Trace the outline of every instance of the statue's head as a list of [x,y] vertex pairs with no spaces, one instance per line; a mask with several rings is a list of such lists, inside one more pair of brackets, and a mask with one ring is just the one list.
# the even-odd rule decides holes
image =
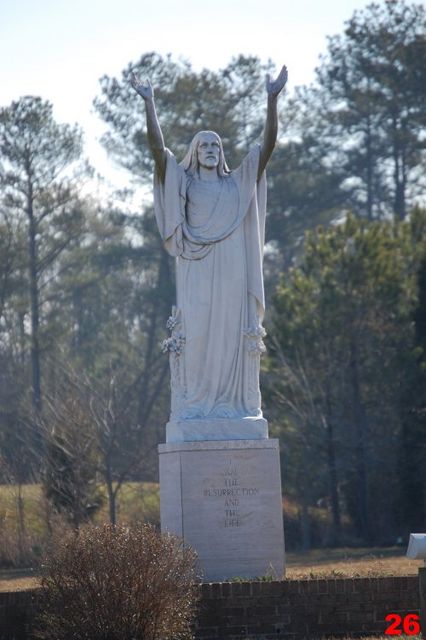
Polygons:
[[200,131],[195,135],[190,144],[188,151],[181,164],[188,173],[196,173],[200,166],[210,169],[216,169],[219,175],[223,176],[229,174],[230,172],[225,160],[223,149],[222,142],[218,134],[212,131]]

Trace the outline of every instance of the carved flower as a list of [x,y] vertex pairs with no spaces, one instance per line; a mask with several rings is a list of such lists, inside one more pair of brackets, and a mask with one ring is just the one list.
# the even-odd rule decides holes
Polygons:
[[253,355],[259,354],[260,355],[266,352],[266,348],[262,340],[258,340],[260,341],[250,341],[248,347],[248,352]]
[[259,325],[255,327],[248,327],[250,328],[244,330],[244,333],[247,337],[252,338],[262,338],[266,336],[266,332],[263,326]]
[[177,318],[174,316],[170,316],[167,321],[166,326],[166,328],[172,331],[178,323],[179,322]]
[[185,342],[185,338],[182,334],[178,334],[162,341],[161,347],[163,353],[172,352],[177,355],[181,355]]
[[266,348],[263,342],[262,338],[266,336],[266,331],[262,325],[259,325],[255,327],[250,327],[244,330],[244,334],[248,340],[248,344],[247,348],[249,353],[252,355],[260,355],[266,351]]
[[168,319],[166,324],[166,328],[171,332],[175,329],[175,327],[179,325],[181,321],[180,318],[180,309],[178,309],[174,306],[173,306],[171,315]]

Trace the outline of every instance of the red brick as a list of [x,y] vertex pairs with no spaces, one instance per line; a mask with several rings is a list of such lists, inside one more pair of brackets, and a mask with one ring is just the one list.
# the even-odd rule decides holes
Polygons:
[[264,583],[258,582],[252,582],[251,585],[251,592],[252,596],[257,596],[263,593],[262,590],[262,584]]
[[352,622],[359,623],[364,623],[368,622],[369,623],[374,621],[374,613],[371,611],[357,612],[359,611],[353,612],[354,611],[350,612],[349,613],[349,620],[352,624]]
[[195,633],[196,638],[202,638],[205,640],[210,640],[210,638],[214,639],[216,638],[220,638],[220,634],[221,632],[217,626],[216,628],[202,629],[197,629]]
[[273,581],[271,582],[267,582],[259,583],[262,585],[261,590],[262,595],[269,596],[273,596],[280,597],[284,595],[285,591],[285,581]]
[[369,632],[369,634],[384,634],[386,628],[385,625],[375,622],[372,622],[368,623],[364,623],[360,626],[362,626],[362,631],[365,632]]
[[311,593],[310,588],[310,583],[313,582],[308,580],[304,580],[299,582],[299,593],[304,594],[306,594]]
[[335,593],[344,593],[345,591],[345,585],[346,587],[344,580],[340,579],[336,579],[335,582]]
[[249,609],[247,613],[250,617],[257,616],[264,618],[276,614],[276,607],[272,605],[262,604],[263,605],[256,606]]
[[285,585],[285,596],[288,597],[295,594],[299,594],[300,592],[300,581],[287,581]]
[[[402,615],[418,610],[419,600],[417,589],[417,577],[352,579],[314,580],[272,582],[216,583],[203,585],[201,605],[195,633],[200,640],[237,640],[253,633],[253,638],[285,638],[289,640],[300,640],[304,637],[320,637],[325,634],[332,635],[349,635],[353,633],[384,632],[386,625],[384,618],[389,613],[398,611]],[[28,615],[29,619],[38,599],[30,592],[0,594],[0,629],[9,629],[12,637],[14,632],[6,616]]]
[[242,626],[228,626],[225,628],[221,629],[222,638],[222,636],[234,636],[242,638],[245,638],[247,634],[247,628],[248,627],[240,625]]
[[212,583],[209,585],[210,589],[210,598],[221,598],[222,596],[222,583]]
[[318,580],[317,583],[318,593],[324,594],[325,593],[329,593],[329,588],[328,590],[329,585],[328,584],[328,580]]

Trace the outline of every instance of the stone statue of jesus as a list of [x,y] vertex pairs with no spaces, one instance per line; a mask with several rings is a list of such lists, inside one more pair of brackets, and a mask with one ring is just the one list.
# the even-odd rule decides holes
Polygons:
[[148,140],[155,163],[154,190],[154,205],[157,224],[167,252],[176,258],[177,301],[167,325],[171,335],[162,345],[170,353],[172,398],[170,425],[184,425],[197,424],[197,434],[180,439],[220,439],[220,425],[226,424],[226,438],[251,438],[266,437],[262,426],[257,432],[253,425],[263,423],[259,385],[260,354],[264,351],[263,338],[264,295],[262,271],[266,201],[265,168],[275,145],[277,134],[277,99],[288,79],[285,65],[274,82],[266,78],[268,104],[263,143],[254,147],[235,170],[228,169],[219,135],[212,131],[201,131],[195,135],[183,160],[179,163],[171,151],[166,147],[155,109],[153,89],[149,81],[143,83],[133,74],[132,86],[145,101]]

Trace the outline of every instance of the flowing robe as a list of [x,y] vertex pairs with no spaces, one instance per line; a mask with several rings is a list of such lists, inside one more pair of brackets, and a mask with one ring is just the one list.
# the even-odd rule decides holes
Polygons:
[[167,324],[172,336],[163,343],[164,349],[170,352],[172,399],[171,420],[261,417],[259,382],[260,355],[264,348],[262,340],[263,334],[264,297],[262,267],[266,205],[266,181],[264,173],[257,181],[260,147],[256,146],[246,157],[238,169],[215,181],[201,180],[185,171],[170,152],[166,150],[166,171],[164,183],[154,178],[154,203],[157,222],[166,250],[176,258],[177,303]]

